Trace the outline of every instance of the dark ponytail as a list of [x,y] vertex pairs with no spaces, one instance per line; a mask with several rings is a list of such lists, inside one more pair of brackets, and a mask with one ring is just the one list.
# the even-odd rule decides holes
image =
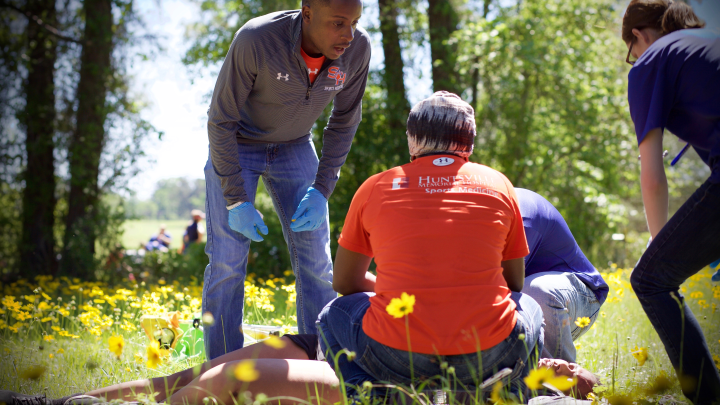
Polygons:
[[623,18],[622,29],[622,38],[627,43],[632,42],[634,36],[632,33],[632,29],[653,28],[663,35],[682,29],[697,28],[704,28],[705,22],[698,18],[690,6],[680,1],[654,0],[632,0],[629,5]]
[[696,28],[702,28],[705,26],[705,22],[699,18],[688,4],[678,1],[676,1],[671,3],[667,10],[664,14],[662,20],[662,36],[678,30]]

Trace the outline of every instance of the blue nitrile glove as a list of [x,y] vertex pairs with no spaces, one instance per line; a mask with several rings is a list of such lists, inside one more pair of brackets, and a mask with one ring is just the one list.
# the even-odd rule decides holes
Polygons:
[[715,274],[710,278],[714,282],[720,282],[720,259],[709,265],[712,270],[716,270]]
[[250,202],[245,202],[229,211],[228,222],[231,229],[242,234],[248,238],[256,242],[263,241],[262,235],[267,235],[268,229],[259,213]]
[[322,225],[326,218],[327,214],[327,199],[317,190],[312,187],[310,187],[298,206],[298,208],[292,218],[292,222],[290,226],[292,231],[296,232],[317,230]]

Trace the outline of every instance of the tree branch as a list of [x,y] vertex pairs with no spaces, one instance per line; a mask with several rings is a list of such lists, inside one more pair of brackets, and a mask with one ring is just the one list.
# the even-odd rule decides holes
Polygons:
[[14,5],[7,3],[3,1],[0,1],[0,7],[11,9],[23,15],[30,21],[35,23],[58,38],[58,39],[83,45],[84,41],[80,40],[67,36],[63,34],[56,28],[44,23],[40,17],[22,9]]

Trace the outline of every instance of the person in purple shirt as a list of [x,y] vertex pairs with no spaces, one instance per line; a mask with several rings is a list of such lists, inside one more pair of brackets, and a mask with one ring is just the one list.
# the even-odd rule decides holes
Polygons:
[[[623,18],[622,37],[628,48],[627,62],[633,66],[628,77],[628,97],[631,117],[634,123],[641,159],[641,189],[651,241],[631,275],[631,284],[642,306],[664,345],[670,360],[678,375],[683,393],[695,404],[719,403],[720,396],[720,378],[701,328],[692,312],[686,304],[679,288],[684,281],[720,257],[720,35],[703,28],[704,24],[687,4],[677,1],[671,4],[665,0],[631,0]],[[668,221],[668,188],[663,159],[663,132],[666,128],[695,149],[700,157],[711,169],[711,175]]]
[[[563,217],[551,203],[535,192],[520,188],[515,188],[523,221],[524,228],[530,253],[525,258],[525,282],[522,292],[532,297],[541,306],[545,322],[544,343],[542,358],[559,359],[574,363],[576,358],[576,350],[573,342],[591,328],[608,293],[609,287],[599,273],[582,252]],[[589,318],[590,322],[582,327],[576,324],[577,318]]]

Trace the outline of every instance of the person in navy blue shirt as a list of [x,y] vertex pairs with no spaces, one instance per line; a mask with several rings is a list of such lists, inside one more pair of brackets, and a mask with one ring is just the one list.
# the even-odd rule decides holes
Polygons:
[[[687,5],[678,1],[670,3],[665,0],[631,0],[623,19],[622,37],[628,48],[627,62],[633,65],[629,73],[628,94],[630,113],[634,124],[641,157],[641,189],[651,241],[631,275],[631,284],[642,306],[662,341],[680,380],[683,393],[695,404],[716,403],[720,397],[720,378],[702,331],[695,317],[678,289],[684,281],[720,257],[720,35],[703,28],[704,24]],[[662,156],[662,141],[664,128],[688,143],[711,169],[712,174],[668,221],[668,188]]]
[[[563,217],[550,202],[535,192],[520,188],[515,188],[523,221],[524,228],[530,253],[525,258],[525,282],[522,292],[534,298],[541,306],[545,322],[544,343],[542,358],[561,359],[571,363],[575,363],[576,353],[574,341],[591,328],[608,293],[609,287],[599,273],[582,252]],[[583,326],[576,324],[577,318],[589,318],[589,323]]]

